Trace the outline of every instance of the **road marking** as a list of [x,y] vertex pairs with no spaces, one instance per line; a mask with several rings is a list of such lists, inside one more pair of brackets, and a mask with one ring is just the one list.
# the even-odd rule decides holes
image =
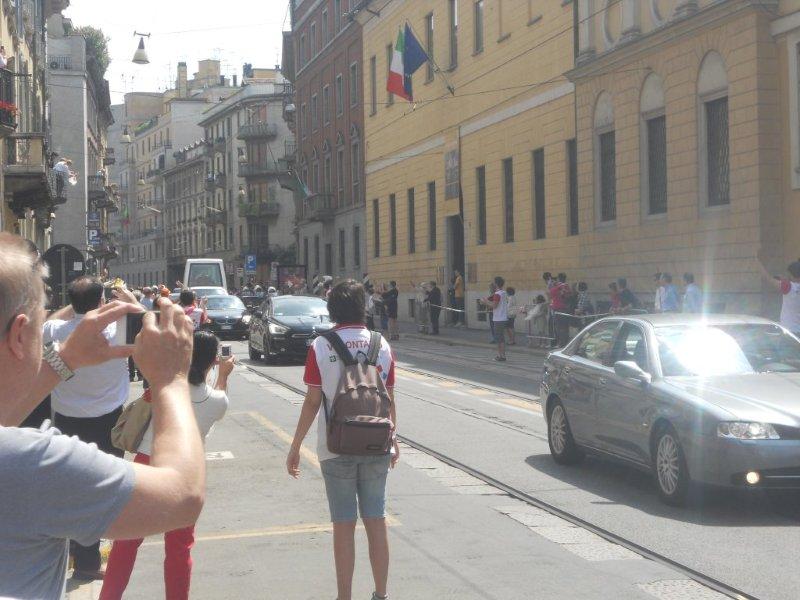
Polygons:
[[223,460],[227,460],[235,458],[231,451],[217,451],[215,452],[206,452],[206,461]]
[[464,391],[460,390],[454,390],[450,393],[474,399],[472,395]]
[[440,387],[430,382],[421,381],[420,380],[419,385],[421,385],[432,388],[436,388]]
[[473,395],[483,396],[492,395],[494,394],[494,392],[487,390],[484,389],[470,388],[469,393]]
[[[242,539],[281,536],[315,533],[328,533],[333,531],[332,523],[320,523],[318,524],[301,524],[285,526],[279,526],[269,527],[259,530],[202,535],[196,537],[194,542],[237,540]],[[163,546],[164,542],[163,539],[145,542],[141,546]],[[397,520],[387,516],[387,527],[394,527],[400,525]],[[359,522],[357,529],[363,529],[363,525]]]
[[[237,414],[246,414],[277,436],[282,441],[291,446],[294,438],[281,428],[273,423],[263,415],[255,411],[248,411],[243,413],[234,413]],[[300,453],[303,458],[316,468],[320,470],[320,464],[316,453],[312,451],[305,446],[301,446]]]

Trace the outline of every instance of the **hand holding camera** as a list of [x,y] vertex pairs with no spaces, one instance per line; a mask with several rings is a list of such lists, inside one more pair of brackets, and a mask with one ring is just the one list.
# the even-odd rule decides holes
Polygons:
[[176,381],[187,381],[192,354],[194,329],[191,319],[185,315],[182,308],[171,303],[167,298],[160,302],[160,319],[152,312],[144,314],[141,331],[135,338],[134,360],[144,376],[154,388],[164,387]]

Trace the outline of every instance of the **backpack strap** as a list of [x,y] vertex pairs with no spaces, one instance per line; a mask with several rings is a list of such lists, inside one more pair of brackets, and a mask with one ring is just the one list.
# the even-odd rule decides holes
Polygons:
[[340,336],[334,331],[323,333],[322,335],[332,346],[338,356],[345,366],[351,366],[357,364],[357,360],[352,355]]
[[372,331],[369,345],[367,353],[367,360],[368,364],[375,366],[377,363],[382,341],[382,334],[378,331]]

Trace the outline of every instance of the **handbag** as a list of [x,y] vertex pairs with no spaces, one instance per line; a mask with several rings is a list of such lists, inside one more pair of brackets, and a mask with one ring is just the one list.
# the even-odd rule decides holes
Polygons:
[[152,412],[152,408],[150,400],[150,390],[148,389],[140,397],[126,405],[111,432],[111,442],[117,448],[132,453],[137,452],[139,446],[150,423]]

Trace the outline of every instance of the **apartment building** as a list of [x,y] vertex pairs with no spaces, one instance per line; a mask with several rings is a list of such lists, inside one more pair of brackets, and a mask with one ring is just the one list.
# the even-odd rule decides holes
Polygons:
[[[120,140],[126,148],[125,171],[118,169],[113,172],[115,182],[127,191],[127,203],[122,210],[126,216],[121,222],[119,274],[127,281],[136,286],[167,282],[167,224],[165,220],[165,204],[164,173],[175,166],[175,152],[202,139],[204,131],[198,124],[209,104],[218,102],[234,92],[230,81],[221,75],[220,62],[215,60],[199,61],[199,70],[189,80],[187,64],[178,63],[175,88],[162,93],[131,93],[125,95],[124,122]],[[203,241],[211,240],[204,234]]]
[[52,171],[52,151],[49,144],[49,132],[47,120],[46,51],[45,21],[49,17],[69,7],[69,0],[19,0],[0,3],[0,42],[6,49],[7,64],[0,72],[0,138],[2,142],[2,175],[0,179],[0,230],[16,233],[32,241],[44,252],[51,244],[51,224],[57,209],[67,201],[66,194],[57,188],[56,179]]
[[291,97],[291,84],[276,70],[259,69],[243,74],[243,84],[231,95],[206,110],[200,121],[206,143],[205,188],[208,193],[205,220],[214,245],[206,250],[206,256],[224,258],[231,287],[241,287],[245,281],[245,256],[256,256],[256,272],[246,275],[264,284],[269,280],[272,264],[294,265],[297,259],[294,229],[296,212],[293,192],[281,185],[291,185],[295,178],[289,174],[295,158],[295,140],[283,117],[284,110]]
[[284,72],[294,84],[294,111],[292,115],[297,141],[297,172],[304,184],[297,201],[298,240],[301,262],[307,265],[309,277],[321,272],[338,278],[362,276],[366,262],[366,246],[364,240],[364,110],[361,24],[354,19],[357,0],[293,0],[291,4],[292,33],[284,48]]
[[53,243],[68,244],[82,252],[91,273],[102,273],[110,261],[117,257],[116,240],[109,228],[109,216],[119,210],[117,190],[110,187],[106,171],[112,153],[107,150],[107,128],[113,123],[108,82],[104,79],[98,79],[87,70],[87,44],[83,35],[73,32],[72,22],[57,13],[48,20],[48,47],[47,58],[49,87],[57,92],[50,96],[50,127],[51,149],[60,158],[69,158],[77,175],[77,184],[63,186],[69,206],[53,224]]

